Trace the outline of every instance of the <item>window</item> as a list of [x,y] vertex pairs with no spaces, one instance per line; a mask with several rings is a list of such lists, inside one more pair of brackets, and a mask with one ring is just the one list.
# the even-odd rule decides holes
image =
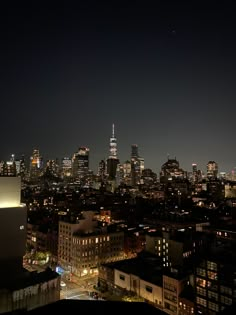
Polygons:
[[151,287],[147,285],[146,286],[146,291],[152,293],[152,287]]
[[207,304],[206,300],[199,297],[198,296],[196,300],[197,304],[204,306],[205,308]]
[[165,292],[164,293],[164,298],[172,302],[177,303],[177,297],[175,295]]
[[228,287],[224,286],[220,286],[220,289],[221,293],[228,294],[228,295],[232,295],[232,289]]
[[125,276],[121,274],[120,273],[119,279],[120,277],[120,280],[124,281],[125,280]]
[[173,292],[177,292],[177,290],[176,286],[175,286],[172,284],[165,282],[164,283],[164,288],[168,290]]
[[202,276],[206,276],[206,270],[202,268],[198,268],[196,269],[197,275]]
[[207,283],[205,279],[202,279],[197,277],[196,280],[197,286],[206,287],[206,285]]
[[213,262],[209,261],[207,261],[207,269],[209,270],[213,270],[217,271],[217,264]]
[[214,302],[209,302],[208,304],[208,308],[214,311],[218,311],[217,312],[219,311],[219,307],[218,304],[212,303]]
[[232,299],[224,296],[221,296],[221,300],[222,304],[229,305],[233,304],[232,303]]
[[213,280],[217,280],[218,276],[216,272],[210,271],[208,271],[207,274],[208,274],[208,278]]
[[206,296],[206,289],[199,287],[197,287],[197,294],[204,296]]
[[218,301],[218,294],[214,292],[210,291],[208,291],[208,296],[210,299],[214,299],[212,300]]

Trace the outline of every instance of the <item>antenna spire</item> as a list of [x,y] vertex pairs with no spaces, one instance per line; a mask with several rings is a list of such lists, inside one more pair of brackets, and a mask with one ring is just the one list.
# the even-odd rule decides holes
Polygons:
[[115,128],[114,123],[112,125],[112,136],[114,139],[115,135],[115,130],[114,132]]

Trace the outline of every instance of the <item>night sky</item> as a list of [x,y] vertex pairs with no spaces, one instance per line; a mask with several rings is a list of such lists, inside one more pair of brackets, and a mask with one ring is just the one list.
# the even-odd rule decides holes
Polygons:
[[198,163],[200,169],[205,171],[207,162],[213,160],[218,163],[220,171],[231,171],[236,165],[235,119],[236,115],[236,37],[234,1],[157,1],[109,1],[110,5],[101,1],[75,1],[55,2],[57,5],[35,1],[8,1],[1,9],[1,57],[0,66],[1,90],[0,94],[1,110],[1,135],[0,160],[9,159],[11,153],[30,155],[34,148],[38,148],[45,159],[67,156],[71,156],[80,146],[90,147],[91,168],[95,171],[100,160],[108,157],[112,123],[115,124],[119,158],[122,163],[130,158],[131,144],[138,144],[140,154],[145,160],[145,167],[159,173],[162,164],[166,162],[168,154],[172,159],[176,157],[183,169],[190,171],[192,162]]

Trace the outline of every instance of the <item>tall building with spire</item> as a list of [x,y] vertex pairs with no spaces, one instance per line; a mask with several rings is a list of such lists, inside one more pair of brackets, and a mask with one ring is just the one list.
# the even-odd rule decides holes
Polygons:
[[109,156],[107,160],[107,172],[108,178],[112,180],[115,179],[116,175],[117,165],[119,164],[119,160],[117,156],[117,139],[115,135],[115,127],[113,123],[112,126],[112,136],[110,139],[109,152]]

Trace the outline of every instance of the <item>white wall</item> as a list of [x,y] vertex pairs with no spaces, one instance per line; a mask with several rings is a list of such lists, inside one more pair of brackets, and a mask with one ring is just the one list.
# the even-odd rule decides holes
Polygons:
[[19,177],[0,177],[0,208],[14,207],[18,207],[20,205],[21,201],[21,178]]
[[[116,286],[120,286],[119,287],[127,290],[130,291],[130,286],[131,280],[130,275],[116,269],[114,271],[114,281]],[[124,280],[121,279],[122,275],[124,278]]]
[[[163,301],[162,287],[160,287],[156,285],[141,279],[140,282],[140,296],[149,301],[158,305],[160,306],[158,307],[162,307]],[[152,288],[152,292],[147,291],[146,287],[148,287]]]

